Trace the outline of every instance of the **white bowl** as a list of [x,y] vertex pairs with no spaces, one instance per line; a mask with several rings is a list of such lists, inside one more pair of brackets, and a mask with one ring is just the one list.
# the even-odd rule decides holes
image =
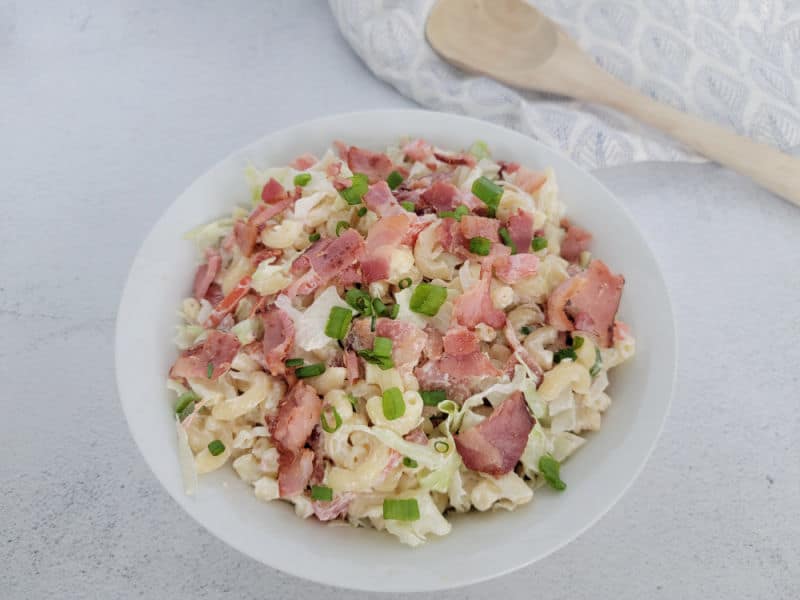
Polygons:
[[[607,512],[637,477],[652,450],[666,416],[672,392],[676,360],[675,331],[669,298],[659,268],[644,238],[622,205],[595,179],[567,159],[527,137],[489,123],[455,115],[413,110],[389,110],[345,114],[314,120],[269,135],[225,159],[195,181],[167,210],[145,240],[130,271],[117,316],[116,367],[119,393],[130,430],[146,462],[173,499],[209,531],[238,550],[276,569],[321,583],[370,591],[426,591],[456,587],[496,577],[534,562],[570,542]],[[173,399],[164,386],[168,370],[177,355],[172,340],[179,301],[190,293],[197,251],[181,235],[195,226],[229,213],[234,203],[246,204],[250,195],[242,171],[249,161],[257,166],[282,165],[303,152],[321,153],[335,139],[378,150],[396,141],[402,136],[420,136],[444,148],[467,148],[478,138],[487,141],[495,157],[536,168],[554,167],[569,217],[594,232],[593,253],[627,278],[619,316],[632,327],[639,346],[634,360],[612,371],[611,406],[603,419],[603,426],[561,469],[569,488],[561,494],[544,488],[537,491],[533,502],[512,512],[471,513],[454,517],[452,533],[415,549],[400,544],[393,536],[370,529],[328,526],[296,517],[290,505],[282,502],[261,503],[229,467],[202,477],[195,497],[184,495],[177,461]]]

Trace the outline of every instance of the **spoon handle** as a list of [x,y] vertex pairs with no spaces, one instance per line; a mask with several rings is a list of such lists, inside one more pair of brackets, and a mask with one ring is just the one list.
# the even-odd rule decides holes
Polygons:
[[800,159],[781,152],[773,147],[736,134],[725,128],[688,114],[656,101],[624,84],[600,69],[595,86],[581,94],[581,99],[601,103],[625,113],[671,136],[698,153],[751,178],[767,189],[800,207]]

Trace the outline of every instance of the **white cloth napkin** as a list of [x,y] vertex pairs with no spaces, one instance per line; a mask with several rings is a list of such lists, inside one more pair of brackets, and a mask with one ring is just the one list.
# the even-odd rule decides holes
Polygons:
[[[800,0],[538,0],[532,3],[558,23],[606,69],[636,88],[678,108],[733,128],[738,132],[800,155],[800,4]],[[550,96],[519,91],[486,78],[468,75],[439,59],[424,39],[424,24],[434,0],[330,0],[330,6],[345,38],[374,73],[425,107],[471,115],[505,125],[563,151],[584,167],[593,168],[644,160],[691,160],[695,158],[670,140],[609,109]]]

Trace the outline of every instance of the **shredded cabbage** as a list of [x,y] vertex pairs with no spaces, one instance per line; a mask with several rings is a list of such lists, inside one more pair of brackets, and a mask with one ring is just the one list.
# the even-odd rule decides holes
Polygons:
[[276,299],[275,304],[293,319],[295,327],[295,343],[307,351],[319,350],[334,341],[325,334],[325,329],[331,310],[335,306],[346,308],[350,308],[339,296],[335,287],[331,286],[324,290],[304,312],[295,308],[288,297],[282,294]]
[[193,495],[197,488],[197,473],[195,467],[194,455],[189,445],[188,436],[177,415],[176,417],[176,426],[178,450],[179,464],[185,493],[188,495]]
[[415,461],[421,466],[433,470],[442,469],[445,465],[446,461],[446,457],[429,446],[407,441],[402,437],[393,431],[380,427],[369,427],[362,425],[353,425],[348,427],[353,431],[360,431],[373,436],[386,446]]
[[238,339],[241,345],[246,345],[255,341],[261,334],[263,330],[263,324],[260,318],[256,317],[252,317],[241,321],[232,327],[231,331]]
[[191,230],[184,235],[184,239],[190,240],[194,241],[199,248],[203,250],[218,243],[220,239],[226,236],[231,232],[234,222],[234,218],[222,218],[204,225],[199,226]]
[[177,347],[182,350],[185,350],[194,346],[204,340],[206,332],[204,328],[198,325],[185,324],[176,326],[176,334],[174,340]]

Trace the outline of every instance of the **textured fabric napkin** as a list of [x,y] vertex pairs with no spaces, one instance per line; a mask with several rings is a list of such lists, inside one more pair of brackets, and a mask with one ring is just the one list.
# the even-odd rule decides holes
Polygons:
[[[793,153],[800,154],[800,4],[800,0],[538,0],[532,3],[559,24],[604,67],[627,83],[657,99]],[[696,158],[668,139],[610,109],[512,89],[487,78],[468,75],[440,60],[424,39],[424,24],[434,0],[330,0],[331,9],[347,41],[376,75],[427,108],[466,114],[493,121],[524,133],[566,153],[583,166],[593,168],[644,160],[691,160]]]

